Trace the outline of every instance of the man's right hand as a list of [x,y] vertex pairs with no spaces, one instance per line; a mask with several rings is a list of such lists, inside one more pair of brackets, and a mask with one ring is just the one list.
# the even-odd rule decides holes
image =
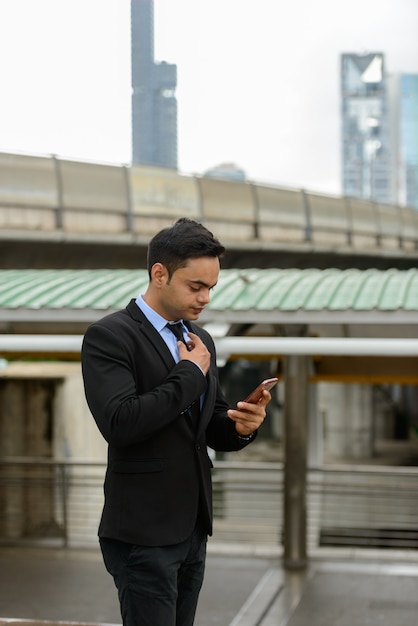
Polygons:
[[199,366],[205,375],[208,372],[210,364],[210,353],[206,346],[196,334],[192,333],[188,333],[190,340],[187,347],[183,342],[178,342],[180,360],[190,360]]

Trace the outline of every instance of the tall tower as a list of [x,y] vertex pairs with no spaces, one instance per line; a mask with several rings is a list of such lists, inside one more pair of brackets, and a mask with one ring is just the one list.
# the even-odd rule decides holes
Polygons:
[[154,63],[154,14],[153,0],[131,0],[131,53],[132,75],[131,79],[132,87],[132,163],[177,169],[177,104],[175,93],[177,82],[177,66],[164,62]]
[[342,185],[344,195],[389,203],[395,201],[395,176],[391,161],[391,148],[389,134],[388,102],[383,54],[379,52],[363,54],[342,54],[341,59],[342,144]]
[[418,209],[418,74],[401,74],[399,78],[399,183],[400,199],[401,203]]

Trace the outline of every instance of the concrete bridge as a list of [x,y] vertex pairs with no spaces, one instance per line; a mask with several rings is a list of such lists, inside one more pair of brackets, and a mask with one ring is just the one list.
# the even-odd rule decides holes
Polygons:
[[418,212],[414,208],[379,204],[371,201],[313,193],[308,191],[243,182],[182,175],[169,169],[81,162],[54,157],[2,153],[0,157],[0,268],[145,268],[147,242],[156,231],[183,216],[200,220],[222,240],[229,251],[223,263],[224,268],[273,267],[361,268],[404,269],[416,266],[418,259]]

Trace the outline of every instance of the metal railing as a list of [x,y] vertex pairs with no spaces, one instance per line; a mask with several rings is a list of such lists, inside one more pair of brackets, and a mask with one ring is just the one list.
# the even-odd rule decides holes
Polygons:
[[[325,546],[412,549],[418,549],[418,500],[416,496],[418,484],[418,467],[333,466],[309,470],[306,495],[308,516],[307,541],[308,551]],[[99,462],[62,461],[27,458],[9,458],[0,460],[0,542],[4,545],[32,545],[46,544],[69,547],[97,546],[97,528],[103,502],[102,487],[106,464]],[[214,534],[212,544],[261,547],[281,550],[283,538],[283,463],[216,461],[213,473],[214,503]]]

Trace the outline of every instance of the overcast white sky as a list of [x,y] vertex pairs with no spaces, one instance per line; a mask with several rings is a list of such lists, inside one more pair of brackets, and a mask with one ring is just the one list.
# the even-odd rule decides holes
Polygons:
[[[155,0],[155,58],[178,65],[179,167],[184,173],[199,173],[222,162],[233,162],[245,169],[251,180],[333,193],[340,193],[340,140],[339,55],[343,52],[384,51],[387,71],[418,73],[418,0],[290,0]],[[125,163],[131,159],[130,0],[0,0],[0,151],[54,154],[78,159]]]

